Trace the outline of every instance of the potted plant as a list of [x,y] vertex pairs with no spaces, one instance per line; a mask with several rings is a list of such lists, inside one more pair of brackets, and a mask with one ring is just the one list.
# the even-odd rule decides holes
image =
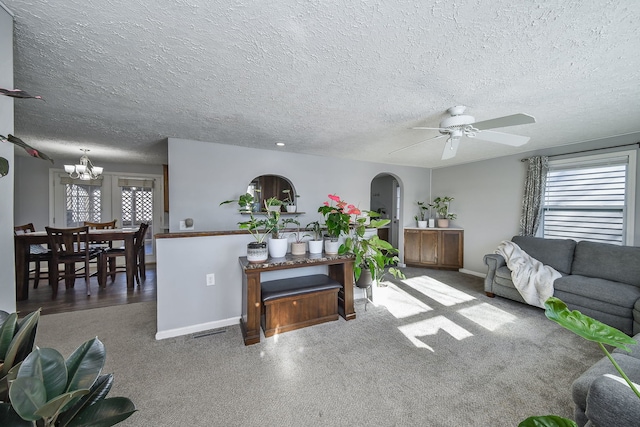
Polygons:
[[323,249],[322,228],[319,221],[313,221],[306,225],[306,230],[311,230],[311,234],[304,233],[303,237],[310,236],[311,240],[308,241],[309,251],[310,254],[321,254]]
[[390,219],[377,219],[380,214],[370,211],[357,211],[352,233],[340,247],[339,254],[355,254],[354,271],[355,280],[358,287],[367,288],[375,281],[380,282],[383,278],[386,267],[395,278],[405,278],[404,274],[398,269],[392,266],[398,262],[397,251],[390,243],[378,237],[377,233],[367,235],[367,230],[380,228],[389,224]]
[[288,213],[293,213],[297,211],[297,206],[296,199],[301,196],[294,194],[291,189],[286,189],[282,192],[286,194],[286,196],[283,201],[283,205],[284,204],[286,209]]
[[428,204],[421,201],[416,201],[419,209],[419,213],[414,218],[416,219],[418,228],[427,228],[427,221],[429,217],[429,209],[434,205],[430,203]]
[[253,237],[256,241],[248,243],[247,248],[247,260],[251,263],[260,263],[267,260],[269,254],[267,244],[264,239],[271,231],[273,225],[263,218],[259,219],[254,215],[253,207],[255,200],[251,194],[247,193],[236,199],[224,201],[220,205],[236,202],[239,206],[239,211],[250,215],[249,219],[238,223],[238,229],[247,230]]
[[437,223],[439,228],[445,228],[449,227],[449,221],[457,219],[457,215],[449,212],[450,202],[455,198],[447,196],[443,197],[438,197],[433,200],[433,205],[438,215]]
[[275,197],[271,197],[265,200],[265,207],[267,211],[272,212],[279,212],[281,211],[281,207],[284,203],[282,201]]
[[271,236],[268,242],[270,256],[274,258],[281,258],[285,256],[288,248],[288,237],[284,234],[287,224],[297,223],[297,220],[290,218],[281,219],[281,215],[280,211],[270,210],[267,214],[265,221],[267,230],[270,230]]
[[348,235],[349,231],[350,215],[361,213],[354,205],[349,205],[345,202],[341,200],[339,196],[335,195],[328,195],[331,202],[326,201],[318,208],[318,212],[324,216],[325,220],[325,225],[327,230],[325,242],[325,253],[331,255],[337,254],[340,246],[338,238],[342,235]]
[[291,255],[306,255],[306,242],[301,239],[305,236],[301,233],[300,226],[300,222],[292,217],[287,223],[295,224],[295,231],[289,233],[294,237],[294,241],[291,244]]
[[18,322],[17,314],[0,311],[0,333],[2,344],[0,348],[1,371],[0,388],[0,426],[29,426],[80,425],[111,426],[117,424],[131,416],[137,410],[130,399],[123,397],[105,398],[113,385],[113,374],[101,374],[106,358],[106,351],[104,345],[97,337],[87,341],[79,347],[66,359],[55,349],[33,347],[40,313],[38,309]]

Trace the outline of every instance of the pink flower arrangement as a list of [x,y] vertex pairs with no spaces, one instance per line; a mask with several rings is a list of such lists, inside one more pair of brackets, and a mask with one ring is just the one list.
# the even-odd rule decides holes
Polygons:
[[342,201],[339,196],[330,194],[328,197],[332,202],[326,201],[319,207],[318,212],[322,213],[325,218],[325,224],[327,228],[327,234],[336,240],[341,234],[348,235],[349,233],[349,226],[351,219],[351,215],[360,215],[361,211],[355,206]]

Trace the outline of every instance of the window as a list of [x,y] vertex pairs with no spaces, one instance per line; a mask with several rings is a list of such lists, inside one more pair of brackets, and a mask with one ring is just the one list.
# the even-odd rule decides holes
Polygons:
[[65,184],[66,202],[66,227],[77,227],[82,225],[84,221],[97,222],[101,222],[101,187],[97,186],[69,183]]
[[576,240],[585,240],[623,245],[631,239],[633,224],[633,212],[635,188],[635,152],[616,153],[570,159],[550,161],[544,200],[542,231],[545,238],[568,238]]

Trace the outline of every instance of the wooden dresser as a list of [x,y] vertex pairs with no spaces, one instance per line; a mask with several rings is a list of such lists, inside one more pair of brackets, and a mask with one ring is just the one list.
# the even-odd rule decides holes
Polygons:
[[411,266],[444,269],[455,270],[463,268],[464,236],[464,230],[455,228],[404,228],[404,261],[407,266]]

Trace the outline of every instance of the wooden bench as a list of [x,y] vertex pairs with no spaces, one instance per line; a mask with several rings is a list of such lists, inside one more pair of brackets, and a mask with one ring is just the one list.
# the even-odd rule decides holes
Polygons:
[[261,325],[266,338],[276,334],[289,331],[338,319],[338,291],[343,287],[340,283],[323,274],[318,274],[263,282],[261,286],[262,311],[261,316]]

